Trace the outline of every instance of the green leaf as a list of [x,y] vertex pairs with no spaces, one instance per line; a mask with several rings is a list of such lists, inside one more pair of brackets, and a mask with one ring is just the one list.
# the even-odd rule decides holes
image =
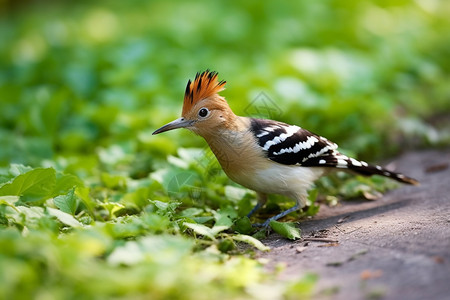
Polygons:
[[247,216],[248,213],[252,210],[254,206],[252,203],[252,198],[250,197],[245,197],[245,198],[238,202],[238,211],[240,216],[243,217]]
[[192,195],[192,193],[200,192],[201,189],[195,185],[199,178],[198,173],[191,171],[170,170],[163,176],[164,183],[163,183],[167,190],[170,195],[175,198],[180,198],[180,197]]
[[233,227],[233,229],[239,233],[244,234],[248,234],[252,232],[253,230],[253,228],[249,218],[245,216],[245,217],[238,219],[235,223]]
[[197,223],[200,224],[202,224],[214,219],[214,217],[210,216],[201,216],[197,217],[193,217],[192,220],[193,220]]
[[156,200],[151,200],[151,204],[152,202],[156,207],[159,210],[164,212],[168,211],[169,207],[169,203],[168,202],[164,202]]
[[156,209],[156,212],[160,214],[167,215],[172,215],[177,207],[181,204],[180,203],[173,201],[169,202],[165,202],[157,200],[150,200],[150,203],[152,203]]
[[143,252],[138,242],[134,241],[129,241],[120,247],[118,247],[109,255],[107,260],[109,264],[114,265],[120,265],[120,264],[129,266],[134,265],[143,261],[144,259]]
[[45,200],[51,197],[51,195],[55,187],[56,181],[56,176],[54,168],[37,168],[22,174],[16,177],[10,181],[0,186],[0,196],[21,196],[21,201],[26,202],[32,202],[41,200]]
[[166,235],[161,235],[159,236],[153,236],[145,237],[136,241],[129,241],[122,245],[115,248],[113,252],[107,257],[107,262],[112,265],[126,265],[130,266],[145,262],[146,258],[159,263],[162,265],[169,265],[173,262],[176,267],[179,259],[184,257],[188,258],[190,255],[191,249],[193,245],[192,241],[178,237]]
[[15,203],[19,200],[19,197],[17,196],[1,196],[0,199],[0,205],[5,205],[10,207],[17,211],[17,210],[14,204]]
[[116,213],[121,210],[125,208],[125,206],[119,203],[113,202],[108,202],[104,203],[99,204],[108,211],[110,217],[116,216],[115,215]]
[[320,206],[316,204],[316,200],[318,195],[318,189],[316,188],[312,190],[311,190],[308,195],[308,203],[307,201],[308,208],[304,213],[309,216],[313,216],[318,213]]
[[163,232],[165,231],[172,226],[171,221],[167,216],[163,216],[155,213],[146,213],[139,217],[139,219],[143,222],[141,223],[145,226],[146,230],[149,230],[153,232]]
[[248,192],[248,190],[241,188],[233,186],[228,185],[226,186],[225,187],[225,197],[230,200],[236,202],[244,198],[244,197]]
[[259,240],[265,239],[268,235],[268,233],[266,229],[264,228],[262,228],[252,235],[252,237],[253,237]]
[[183,223],[183,225],[191,229],[196,233],[204,236],[207,237],[212,240],[216,240],[214,231],[210,228],[204,225],[200,224],[190,223],[187,222]]
[[229,226],[219,225],[215,225],[211,230],[215,237],[218,233],[219,233],[230,228]]
[[104,185],[109,188],[113,189],[117,189],[126,188],[126,178],[122,176],[118,175],[112,175],[108,173],[104,172],[101,175],[101,179]]
[[96,204],[94,200],[93,201],[89,194],[90,190],[88,187],[77,187],[75,190],[75,194],[80,198],[83,204],[84,204],[88,211],[91,216],[94,217],[94,212],[96,205]]
[[203,159],[204,155],[205,149],[201,148],[179,148],[177,152],[177,153],[181,159],[190,163],[191,162],[197,163]]
[[76,211],[77,207],[77,199],[75,195],[74,194],[75,190],[74,188],[71,190],[65,195],[58,196],[53,199],[54,205],[62,211],[69,214],[74,215]]
[[213,212],[215,220],[216,220],[215,226],[225,226],[229,229],[233,224],[233,218],[234,220],[237,216],[237,215],[236,211],[232,208],[230,207],[226,207],[228,208],[221,209],[217,211]]
[[288,223],[280,222],[273,220],[270,223],[271,228],[276,232],[284,237],[293,240],[301,238],[300,229],[296,227],[295,223]]
[[202,213],[204,212],[204,210],[199,208],[191,207],[192,208],[188,208],[180,212],[180,215],[186,217],[193,217],[197,216]]
[[312,298],[311,295],[313,294],[315,285],[318,280],[318,276],[315,274],[306,274],[304,277],[296,281],[292,282],[291,282],[286,291],[285,295],[287,299],[308,299]]
[[236,244],[230,239],[224,239],[220,241],[220,242],[217,246],[217,247],[222,253],[226,253],[231,251],[235,249],[236,249]]
[[15,177],[30,171],[34,168],[28,167],[30,166],[25,166],[21,164],[11,164],[10,166],[9,173],[13,176]]
[[16,211],[17,211],[21,212],[17,215],[11,215],[11,216],[16,224],[19,224],[27,227],[34,228],[38,226],[39,220],[40,220],[45,217],[44,208],[35,206],[30,207],[22,206],[16,206]]
[[251,236],[240,234],[236,235],[234,235],[233,234],[232,239],[236,241],[244,242],[253,246],[259,250],[264,251],[269,251],[270,249],[270,247],[264,245],[262,242],[255,238]]
[[75,187],[83,187],[84,185],[82,181],[76,176],[71,174],[65,174],[57,173],[56,176],[56,184],[52,196],[55,197],[55,196],[67,194],[67,192]]
[[308,206],[309,206],[313,205],[316,201],[318,195],[318,191],[319,192],[317,188],[313,188],[315,189],[310,190],[308,194]]
[[150,191],[148,187],[138,188],[132,192],[128,193],[125,194],[122,198],[120,202],[125,205],[125,206],[130,208],[130,207],[134,208],[138,210],[142,210],[143,208],[149,204]]
[[47,207],[47,212],[51,215],[55,217],[61,222],[66,225],[73,227],[82,227],[84,226],[71,215],[60,210],[49,207]]

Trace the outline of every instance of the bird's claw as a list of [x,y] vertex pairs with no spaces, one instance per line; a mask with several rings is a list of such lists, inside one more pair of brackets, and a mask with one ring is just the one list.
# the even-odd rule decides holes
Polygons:
[[262,228],[266,228],[267,229],[269,227],[271,219],[266,220],[264,223],[256,223],[252,224],[252,227]]

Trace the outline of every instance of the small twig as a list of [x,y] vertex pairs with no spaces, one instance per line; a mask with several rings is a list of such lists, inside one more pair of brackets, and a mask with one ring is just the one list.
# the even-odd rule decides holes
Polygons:
[[345,231],[344,231],[337,225],[334,226],[342,233],[345,233]]
[[332,243],[338,243],[338,241],[336,240],[324,238],[307,237],[306,237],[302,239],[304,240],[303,241],[321,242]]
[[335,227],[336,228],[341,232],[345,234],[349,234],[354,232],[362,228],[364,226],[361,226],[353,230],[348,232],[344,230],[341,229],[338,225],[334,225]]
[[364,227],[362,226],[359,227],[351,231],[345,233],[349,234],[354,232]]
[[430,173],[439,172],[445,170],[449,168],[449,164],[447,163],[442,163],[440,164],[436,164],[426,167],[425,172]]

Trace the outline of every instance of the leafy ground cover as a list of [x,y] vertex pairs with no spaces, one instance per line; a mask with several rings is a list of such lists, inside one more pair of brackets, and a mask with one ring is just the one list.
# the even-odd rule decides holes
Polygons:
[[[186,132],[171,132],[161,136],[151,136],[152,130],[179,116],[186,79],[207,68],[219,71],[221,78],[229,82],[224,93],[235,112],[241,115],[273,118],[302,126],[338,142],[346,153],[368,160],[384,159],[410,146],[436,146],[450,142],[448,131],[449,99],[449,4],[437,1],[316,2],[298,1],[294,4],[224,1],[210,2],[192,1],[152,1],[42,2],[5,3],[0,24],[0,292],[2,298],[156,298],[204,299],[219,298],[294,298],[310,295],[316,277],[308,275],[295,282],[283,282],[263,269],[262,262],[252,259],[252,249],[266,250],[245,216],[255,202],[254,195],[228,180],[202,140]],[[340,175],[321,180],[309,198],[313,204],[307,212],[291,216],[288,221],[317,212],[316,198],[334,205],[342,197],[374,197],[378,192],[392,187],[392,183],[380,178],[367,179]],[[261,219],[293,204],[284,198],[274,197],[257,217]],[[277,224],[279,231],[294,237],[299,233]]]

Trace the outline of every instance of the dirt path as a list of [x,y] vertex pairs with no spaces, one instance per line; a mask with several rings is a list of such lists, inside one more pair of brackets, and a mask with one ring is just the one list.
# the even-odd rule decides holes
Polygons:
[[404,155],[395,161],[395,169],[420,180],[421,186],[403,186],[386,194],[376,201],[348,202],[333,208],[323,207],[313,220],[300,223],[303,237],[316,236],[338,241],[334,243],[295,241],[288,241],[275,234],[270,235],[265,244],[271,247],[272,251],[260,256],[269,259],[269,269],[279,263],[283,263],[287,266],[280,276],[285,279],[300,277],[307,273],[316,273],[319,277],[315,299],[450,299],[450,151],[424,151]]

